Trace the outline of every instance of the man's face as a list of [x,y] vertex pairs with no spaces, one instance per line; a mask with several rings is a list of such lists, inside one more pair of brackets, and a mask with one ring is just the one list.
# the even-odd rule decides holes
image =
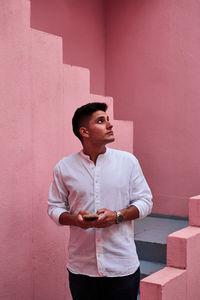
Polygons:
[[107,112],[101,111],[100,110],[95,112],[94,112],[91,117],[91,118],[88,123],[87,130],[88,134],[88,138],[92,143],[100,146],[109,143],[113,142],[115,140],[113,130],[112,132],[113,125],[110,123],[109,118],[106,113]]

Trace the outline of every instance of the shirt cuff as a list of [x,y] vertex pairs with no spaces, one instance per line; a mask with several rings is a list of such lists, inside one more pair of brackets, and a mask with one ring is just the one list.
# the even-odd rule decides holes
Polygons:
[[56,208],[54,207],[52,211],[51,208],[49,208],[48,213],[51,218],[57,225],[62,226],[63,226],[63,225],[59,223],[59,219],[61,214],[66,212],[67,213],[69,212],[65,209],[57,207]]
[[139,211],[139,219],[143,219],[144,218],[151,213],[153,204],[152,203],[152,202],[147,204],[140,200],[138,200],[131,205],[134,205]]

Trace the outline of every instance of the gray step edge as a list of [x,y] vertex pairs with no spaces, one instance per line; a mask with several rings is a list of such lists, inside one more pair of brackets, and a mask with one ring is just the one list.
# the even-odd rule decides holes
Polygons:
[[143,260],[153,262],[166,264],[166,254],[167,250],[166,245],[154,243],[145,242],[136,240],[135,243],[138,256],[140,260]]
[[165,266],[166,268],[166,264],[152,262],[141,260],[140,261],[140,269],[141,277],[143,278],[152,274],[164,268]]

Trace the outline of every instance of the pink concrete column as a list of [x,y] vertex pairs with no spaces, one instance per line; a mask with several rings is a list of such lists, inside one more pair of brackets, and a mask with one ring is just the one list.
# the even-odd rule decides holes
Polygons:
[[189,200],[189,224],[192,226],[200,226],[200,195],[197,196],[193,197],[192,196]]

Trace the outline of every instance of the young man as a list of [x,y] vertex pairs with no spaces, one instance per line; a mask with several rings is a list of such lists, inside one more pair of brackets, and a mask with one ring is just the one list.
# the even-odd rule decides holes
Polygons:
[[[152,208],[151,193],[137,160],[133,155],[127,152],[107,148],[105,145],[114,141],[113,127],[106,112],[108,106],[104,103],[89,103],[77,109],[72,120],[74,133],[81,141],[84,150],[64,158],[56,166],[54,172],[54,179],[51,185],[49,194],[48,209],[49,215],[58,225],[70,225],[69,256],[68,265],[70,288],[74,300],[136,300],[140,278],[139,263],[134,241],[134,235],[131,220],[144,217],[150,213]],[[87,219],[90,214],[97,215],[95,220]]]

